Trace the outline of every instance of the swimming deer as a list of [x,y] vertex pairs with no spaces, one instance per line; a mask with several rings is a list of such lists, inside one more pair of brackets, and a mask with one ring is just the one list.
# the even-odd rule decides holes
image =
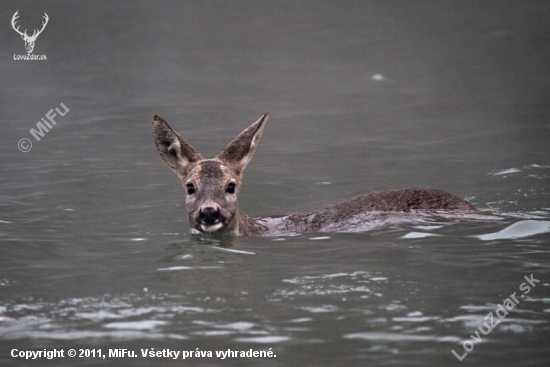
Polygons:
[[199,232],[214,234],[227,234],[239,236],[293,234],[328,231],[336,223],[340,223],[366,212],[382,211],[441,210],[475,210],[474,206],[458,197],[443,191],[432,189],[407,189],[369,193],[310,212],[289,214],[281,217],[266,217],[250,218],[240,211],[237,199],[242,180],[243,171],[251,160],[256,150],[268,117],[267,113],[234,138],[224,150],[213,159],[204,159],[194,147],[168,125],[164,119],[156,115],[153,120],[154,138],[157,149],[162,159],[179,177],[186,191],[186,205],[190,226]]

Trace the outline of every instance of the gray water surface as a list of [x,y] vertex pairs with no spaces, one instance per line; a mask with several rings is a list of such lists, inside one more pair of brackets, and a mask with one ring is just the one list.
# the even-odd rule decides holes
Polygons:
[[[1,119],[0,146],[0,366],[150,366],[154,365],[263,366],[439,366],[443,365],[546,366],[550,357],[550,126],[550,30],[548,1],[481,1],[362,1],[314,2],[194,1],[40,2],[4,1],[0,14]],[[185,214],[184,191],[176,176],[161,161],[153,144],[151,122],[155,113],[162,116],[208,158],[220,152],[230,140],[267,111],[271,114],[256,155],[246,170],[240,196],[241,209],[250,216],[276,215],[313,209],[370,191],[415,187],[439,188],[465,198],[484,212],[474,215],[417,214],[365,215],[361,233],[319,233],[291,237],[220,239],[191,235]],[[39,28],[45,11],[50,21],[37,39],[33,54],[48,56],[44,61],[14,61],[15,55],[26,55],[22,39],[9,25],[17,9],[21,29]],[[27,360],[10,356],[14,351],[70,350],[100,349],[105,358],[68,358]],[[141,350],[211,351],[215,356],[177,359],[142,357]],[[62,104],[70,110],[38,140],[29,132],[53,109],[63,110]],[[276,358],[216,358],[215,351],[271,351]],[[501,319],[496,312],[512,295],[519,301]],[[138,357],[109,357],[109,348],[135,351]],[[26,138],[33,144],[29,152],[21,152],[17,143]],[[498,323],[486,335],[489,312]]]

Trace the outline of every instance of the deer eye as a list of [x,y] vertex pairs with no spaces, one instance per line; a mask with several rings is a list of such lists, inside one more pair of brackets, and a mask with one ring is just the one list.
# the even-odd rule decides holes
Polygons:
[[236,184],[232,182],[228,184],[226,188],[226,193],[230,194],[234,194],[235,193],[236,185]]
[[195,187],[192,183],[188,183],[186,186],[187,191],[187,195],[191,195],[195,194],[195,191],[196,193]]

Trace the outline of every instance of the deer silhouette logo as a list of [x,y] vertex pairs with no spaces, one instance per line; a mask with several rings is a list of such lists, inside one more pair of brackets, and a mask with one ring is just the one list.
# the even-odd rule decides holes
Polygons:
[[11,23],[14,30],[19,34],[20,34],[25,43],[26,52],[30,54],[32,53],[35,45],[35,42],[38,37],[45,28],[48,22],[49,18],[46,12],[43,18],[46,20],[42,24],[42,29],[38,30],[35,29],[31,37],[27,35],[27,29],[23,32],[19,31],[19,25],[16,29],[16,21],[19,16],[17,10],[13,16]]

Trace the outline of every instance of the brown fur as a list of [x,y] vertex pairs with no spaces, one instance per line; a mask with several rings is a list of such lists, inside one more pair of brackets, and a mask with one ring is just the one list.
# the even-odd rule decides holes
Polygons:
[[[343,222],[361,213],[377,211],[445,210],[456,210],[467,211],[476,209],[472,205],[454,195],[440,190],[419,188],[367,193],[346,201],[330,205],[312,212],[294,213],[278,218],[261,217],[257,218],[248,218],[238,208],[237,196],[242,180],[242,172],[251,159],[256,149],[267,119],[267,113],[255,123],[241,133],[214,159],[205,159],[182,137],[177,133],[160,116],[155,116],[153,122],[156,146],[162,159],[177,173],[188,192],[186,202],[190,225],[200,231],[249,236],[254,235],[275,235],[279,233],[287,233],[318,232],[335,223]],[[230,184],[234,184],[234,190],[229,189]],[[193,188],[190,194],[189,185]]]

